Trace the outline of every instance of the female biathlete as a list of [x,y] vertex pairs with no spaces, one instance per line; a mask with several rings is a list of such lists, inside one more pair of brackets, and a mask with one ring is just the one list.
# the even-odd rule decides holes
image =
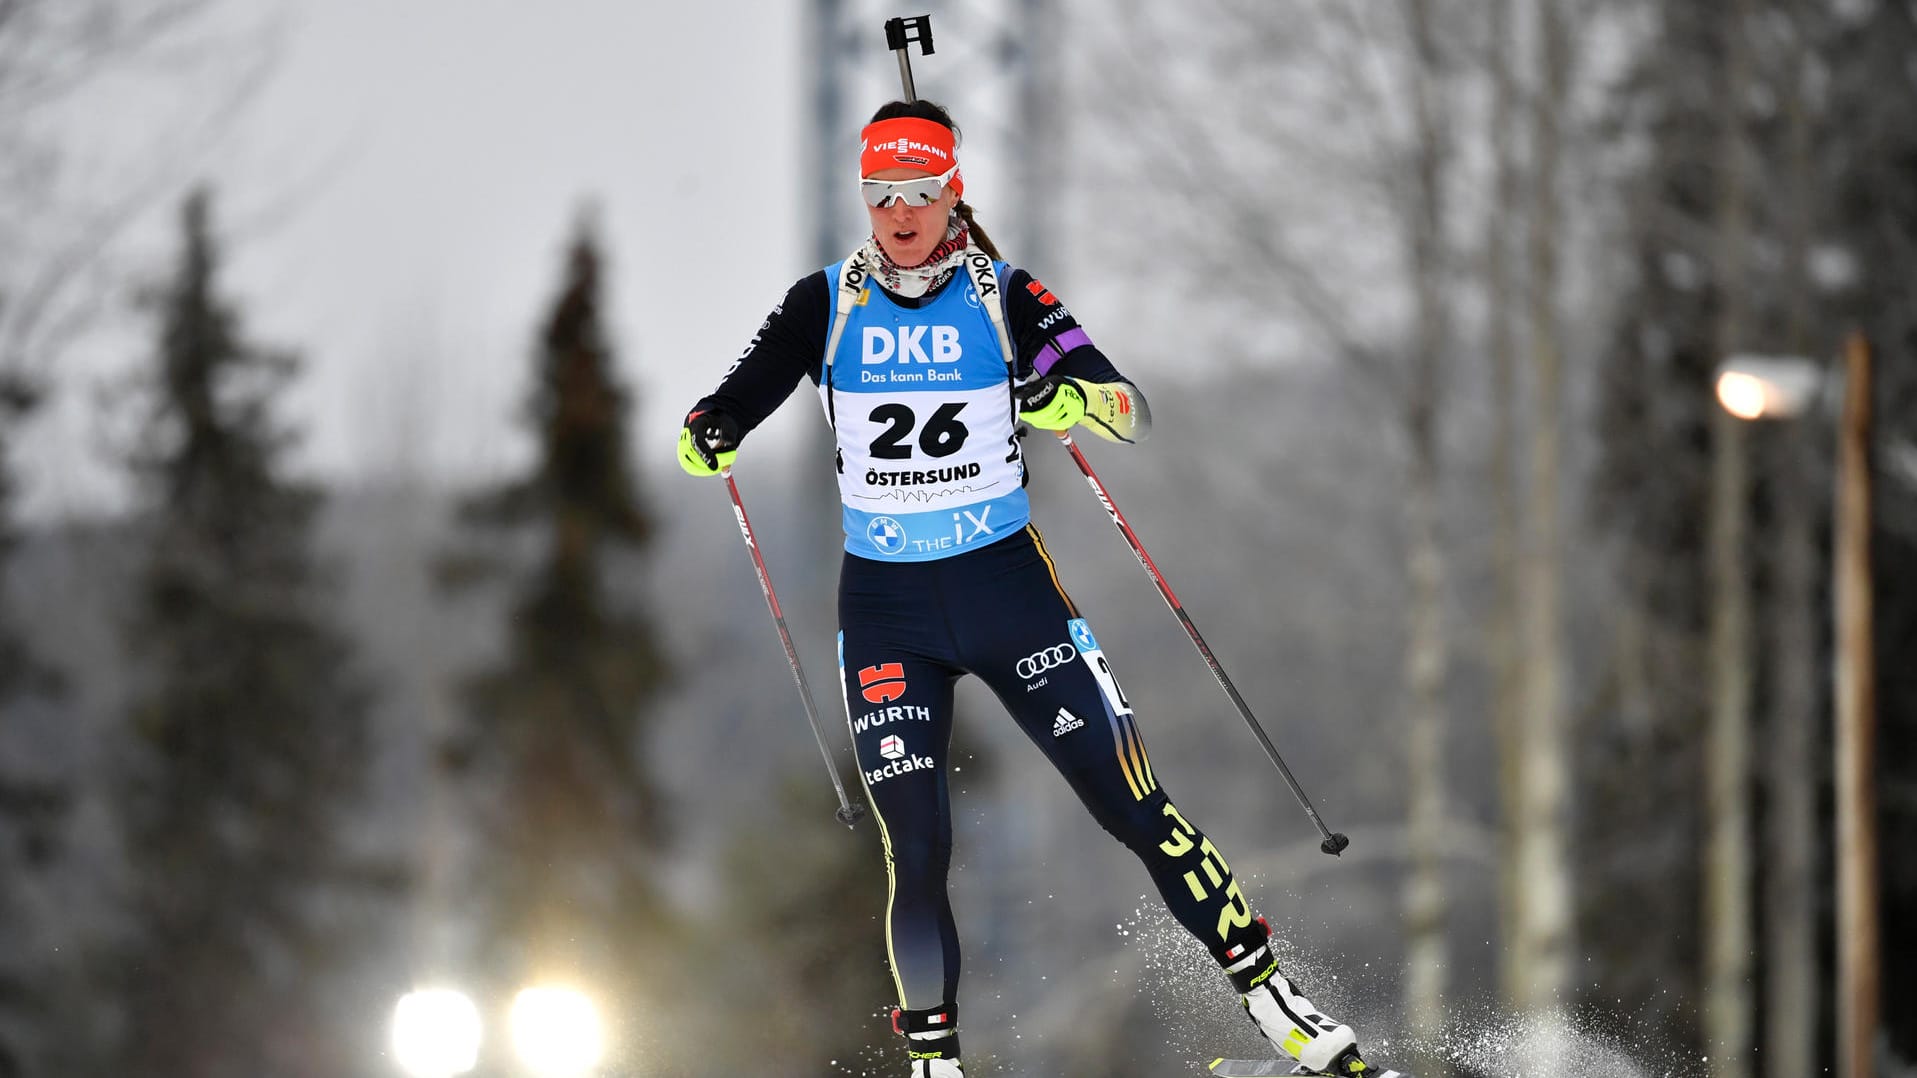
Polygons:
[[1126,697],[1029,518],[1017,422],[1050,431],[1082,425],[1106,440],[1133,444],[1150,428],[1145,399],[1120,374],[1055,295],[1024,270],[1005,265],[972,216],[955,154],[959,132],[941,106],[919,101],[887,103],[862,131],[861,184],[873,234],[845,260],[796,282],[715,391],[692,407],[679,438],[679,461],[694,476],[712,476],[735,459],[740,441],[807,379],[816,385],[835,437],[845,542],[838,601],[840,674],[858,766],[883,839],[889,884],[885,939],[899,1000],[893,1026],[907,1038],[913,1076],[962,1077],[958,1029],[959,944],[945,887],[953,832],[946,769],[956,680],[967,672],[983,679],[1103,827],[1141,859],[1170,911],[1220,961],[1260,1033],[1311,1071],[1348,1076],[1368,1073],[1350,1028],[1322,1015],[1278,972],[1263,919],[1254,917],[1231,871],[1209,839],[1178,811],[1157,781]]

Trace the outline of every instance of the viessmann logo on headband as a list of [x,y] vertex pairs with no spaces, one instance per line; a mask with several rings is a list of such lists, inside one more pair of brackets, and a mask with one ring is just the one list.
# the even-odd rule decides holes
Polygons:
[[942,147],[909,139],[901,138],[871,146],[869,151],[884,154],[889,154],[902,164],[925,165],[932,163],[932,158],[936,157],[941,163],[950,162],[951,154]]

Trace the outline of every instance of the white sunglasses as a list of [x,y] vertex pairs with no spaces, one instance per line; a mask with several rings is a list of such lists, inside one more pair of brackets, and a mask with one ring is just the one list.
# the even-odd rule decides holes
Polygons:
[[936,202],[944,189],[958,173],[957,163],[940,175],[892,181],[867,178],[861,180],[861,194],[868,205],[875,208],[888,207],[894,200],[902,199],[910,206],[929,206]]

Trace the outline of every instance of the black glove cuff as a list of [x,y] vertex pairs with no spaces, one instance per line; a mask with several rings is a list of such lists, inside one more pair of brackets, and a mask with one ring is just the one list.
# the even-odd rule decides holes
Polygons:
[[1018,390],[1019,410],[1023,412],[1036,411],[1050,404],[1060,389],[1060,379],[1051,375],[1046,375],[1020,386]]

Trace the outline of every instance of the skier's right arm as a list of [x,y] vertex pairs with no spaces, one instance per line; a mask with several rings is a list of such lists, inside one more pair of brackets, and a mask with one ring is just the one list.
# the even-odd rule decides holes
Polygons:
[[830,318],[829,287],[823,269],[795,283],[768,316],[744,351],[726,372],[716,390],[692,406],[678,437],[678,458],[683,470],[695,476],[710,476],[731,465],[741,440],[784,402],[802,378],[818,379]]

